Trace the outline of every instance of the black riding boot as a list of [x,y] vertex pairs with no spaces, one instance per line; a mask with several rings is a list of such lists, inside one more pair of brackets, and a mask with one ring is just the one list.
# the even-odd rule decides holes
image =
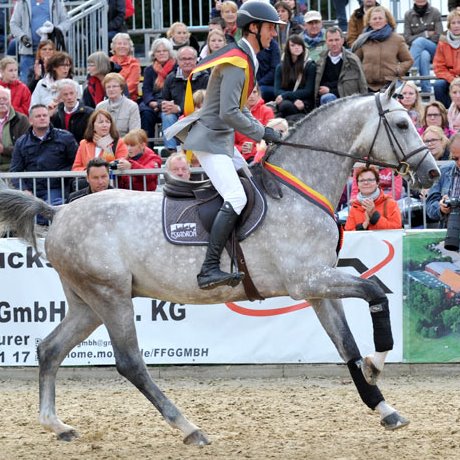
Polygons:
[[243,279],[244,273],[239,272],[235,273],[228,273],[220,271],[220,257],[239,216],[233,209],[230,203],[225,202],[214,219],[211,231],[205,260],[197,277],[198,284],[200,289],[211,289],[223,285],[228,285],[234,287]]

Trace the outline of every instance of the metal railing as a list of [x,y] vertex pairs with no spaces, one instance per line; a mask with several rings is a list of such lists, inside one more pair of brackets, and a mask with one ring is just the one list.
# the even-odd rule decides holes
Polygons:
[[108,5],[106,0],[88,0],[69,11],[69,15],[71,26],[67,34],[67,49],[72,58],[74,65],[74,78],[81,82],[85,81],[87,73],[87,57],[95,51],[101,51],[108,52]]
[[[47,180],[47,185],[48,197],[50,194],[50,183],[51,179],[60,179],[60,188],[62,196],[67,196],[69,192],[69,185],[71,181],[75,181],[76,190],[82,188],[77,179],[86,177],[85,171],[78,172],[72,171],[60,171],[58,172],[34,172],[0,173],[0,178],[6,181],[10,186],[14,183],[18,189],[24,188],[24,180],[32,180],[32,187],[26,187],[30,192],[37,196],[37,180]],[[401,213],[404,228],[408,229],[415,228],[437,228],[436,224],[430,223],[426,213],[426,203],[424,197],[414,198],[409,184],[404,182],[403,186],[404,190],[403,197],[397,200]],[[128,189],[132,189],[132,178],[136,176],[144,176],[143,187],[147,191],[147,185],[146,176],[151,175],[159,175],[157,191],[161,191],[164,180],[163,175],[166,171],[165,167],[160,168],[131,170],[122,171],[116,170],[111,171],[111,184],[114,188],[118,188],[118,177],[122,175],[130,177]],[[339,221],[344,224],[348,215],[348,211],[346,207],[338,212]],[[190,169],[192,174],[202,174],[201,180],[205,178],[203,174],[203,169],[194,167]],[[347,189],[347,201],[350,205],[350,200],[351,184]],[[441,161],[438,165],[446,164]],[[392,196],[396,199],[395,195]]]

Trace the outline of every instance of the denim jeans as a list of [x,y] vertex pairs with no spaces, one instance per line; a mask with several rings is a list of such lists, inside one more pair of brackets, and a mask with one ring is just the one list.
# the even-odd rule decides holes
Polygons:
[[341,30],[345,32],[347,31],[348,24],[346,12],[346,5],[348,4],[348,0],[333,0],[333,2],[336,12],[336,18],[338,22],[338,25]]
[[[420,76],[425,76],[430,75],[430,65],[433,59],[436,49],[436,44],[430,40],[426,38],[422,37],[417,37],[412,43],[410,48],[410,52],[414,60],[414,64],[418,70]],[[421,80],[421,88],[422,92],[431,92],[432,86],[430,80]]]
[[335,94],[331,93],[327,93],[320,96],[320,105],[323,105],[333,101],[337,99],[337,97]]
[[[162,124],[162,129],[163,133],[164,133],[166,129],[173,125],[178,119],[178,115],[176,114],[166,114],[162,112],[161,114]],[[168,140],[165,136],[164,139],[164,147],[170,149],[177,149],[177,143],[175,139],[173,138]]]
[[451,100],[449,94],[449,84],[446,80],[440,79],[441,80],[436,80],[434,84],[434,91],[435,99],[440,102],[443,103],[448,110],[451,104]]
[[21,81],[25,84],[27,84],[27,80],[29,72],[29,69],[33,67],[35,62],[35,58],[34,55],[25,55],[21,54],[20,56],[19,54],[19,77]]

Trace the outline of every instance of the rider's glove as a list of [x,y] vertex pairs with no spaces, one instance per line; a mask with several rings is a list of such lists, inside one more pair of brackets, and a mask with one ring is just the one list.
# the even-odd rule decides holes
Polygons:
[[272,143],[272,142],[276,143],[280,141],[282,138],[282,136],[280,132],[270,127],[265,127],[265,131],[263,136],[263,140],[264,140],[268,143]]

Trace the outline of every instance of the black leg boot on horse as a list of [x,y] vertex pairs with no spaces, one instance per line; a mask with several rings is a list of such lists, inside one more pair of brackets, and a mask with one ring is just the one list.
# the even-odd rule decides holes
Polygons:
[[238,285],[244,277],[244,273],[241,272],[227,273],[220,270],[220,257],[239,216],[234,210],[232,206],[229,202],[224,202],[214,220],[211,231],[205,260],[197,277],[198,284],[200,289],[212,289],[216,287],[226,285],[234,287]]

